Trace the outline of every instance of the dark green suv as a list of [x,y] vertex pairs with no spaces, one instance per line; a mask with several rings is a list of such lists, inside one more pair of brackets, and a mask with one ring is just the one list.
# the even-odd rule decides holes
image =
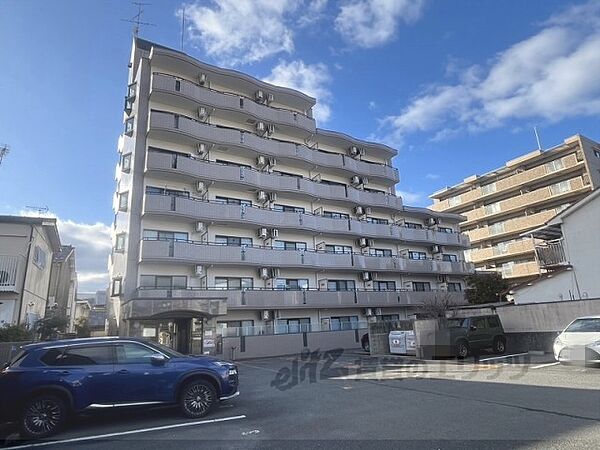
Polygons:
[[464,358],[472,352],[486,349],[490,349],[499,354],[504,353],[506,348],[506,339],[500,319],[497,315],[485,315],[466,318],[456,318],[448,320],[448,328],[445,330],[447,334],[448,342],[452,347],[454,351],[454,355],[460,358]]

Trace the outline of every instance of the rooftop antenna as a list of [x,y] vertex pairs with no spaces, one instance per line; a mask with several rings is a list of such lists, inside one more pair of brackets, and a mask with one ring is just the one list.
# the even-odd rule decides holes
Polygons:
[[156,24],[142,21],[142,16],[144,11],[142,6],[147,6],[151,5],[150,3],[132,2],[132,4],[138,7],[138,13],[130,19],[120,19],[123,21],[128,22],[134,24],[133,29],[133,33],[134,37],[138,36],[141,25],[148,26],[156,26]]
[[534,126],[534,132],[535,134],[538,147],[538,150],[542,150],[542,148],[539,135],[538,133],[537,126]]
[[181,50],[183,53],[184,49],[184,42],[185,22],[185,5],[183,5],[182,10],[182,16],[181,35]]
[[40,216],[43,214],[47,213],[49,210],[48,206],[26,206],[26,209],[30,210],[35,211],[39,214],[37,215]]
[[6,144],[0,144],[0,166],[2,163],[3,158],[9,154],[10,152],[10,147]]

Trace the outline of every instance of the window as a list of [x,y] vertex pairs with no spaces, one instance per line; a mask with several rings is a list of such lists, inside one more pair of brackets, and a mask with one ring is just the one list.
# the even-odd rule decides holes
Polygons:
[[367,217],[366,221],[369,223],[380,224],[389,224],[389,220],[387,219],[377,218],[371,217]]
[[230,236],[217,235],[215,238],[215,242],[217,245],[236,246],[252,246],[253,241],[252,238]]
[[275,175],[286,176],[297,178],[304,178],[302,175],[288,172],[277,170],[273,170],[273,174]]
[[150,364],[152,357],[159,354],[158,351],[140,344],[132,343],[124,343],[116,345],[117,360],[118,364]]
[[34,249],[33,262],[37,267],[41,269],[45,269],[46,265],[46,252],[36,245]]
[[332,331],[347,330],[358,329],[358,316],[341,316],[337,317],[330,317],[330,328]]
[[581,319],[577,319],[566,328],[565,332],[577,332],[596,333],[600,333],[600,318],[583,318]]
[[283,212],[292,212],[305,214],[305,208],[301,207],[292,206],[288,205],[276,204],[272,207],[274,211]]
[[349,254],[353,252],[353,250],[351,246],[341,245],[326,245],[325,248],[325,252],[330,253],[345,253]]
[[370,192],[380,194],[387,194],[387,192],[386,191],[377,189],[369,188],[364,187],[363,189],[368,192]]
[[369,254],[372,256],[383,257],[391,257],[392,255],[392,250],[388,249],[373,249],[373,248],[369,250]]
[[498,222],[489,226],[489,233],[493,235],[502,233],[505,231],[505,227],[504,222]]
[[116,296],[121,295],[122,291],[122,279],[120,278],[116,278],[112,280],[111,292],[111,296]]
[[559,170],[563,168],[563,163],[561,159],[557,159],[549,162],[545,164],[545,165],[547,172],[551,173]]
[[475,328],[477,329],[485,329],[486,327],[486,322],[485,318],[479,317],[481,318],[472,318],[471,321],[471,326],[477,327]]
[[119,194],[119,199],[118,210],[121,211],[127,211],[128,207],[128,192],[124,192]]
[[453,254],[443,254],[442,257],[442,261],[457,262],[458,260],[458,259],[457,255]]
[[247,277],[240,277],[242,278],[234,277],[215,277],[215,289],[226,290],[232,290],[253,289],[253,278]]
[[490,204],[486,205],[485,204],[484,211],[485,209],[485,214],[489,215],[499,213],[501,210],[500,203],[498,202]]
[[125,121],[125,134],[129,135],[130,137],[133,133],[134,129],[134,118],[132,117]]
[[114,250],[118,252],[123,252],[125,249],[125,245],[126,235],[125,233],[121,233],[116,235],[116,239],[115,246]]
[[121,170],[124,172],[130,172],[131,168],[131,153],[126,154],[122,155],[121,160]]
[[327,285],[327,291],[342,291],[355,290],[355,282],[352,280],[328,280]]
[[187,276],[177,276],[155,275],[140,275],[140,287],[148,289],[187,289]]
[[[227,321],[217,322],[217,334],[225,336],[252,335],[254,331],[252,327],[254,327],[254,320],[241,320],[233,321]],[[233,329],[228,332],[227,329]]]
[[438,227],[438,231],[440,232],[447,233],[452,233],[454,232],[452,228],[446,227]]
[[413,287],[413,291],[423,292],[427,292],[431,291],[431,287],[430,282],[412,282]]
[[175,91],[178,91],[178,93],[181,89],[181,80],[177,79],[175,81]]
[[135,97],[136,95],[136,83],[132,83],[128,85],[127,93],[127,97],[130,98]]
[[151,230],[143,229],[143,240],[156,240],[179,241],[188,241],[188,233],[184,232],[165,231],[155,230]]
[[279,321],[280,325],[282,323],[286,325],[288,333],[292,333],[309,332],[310,330],[310,318],[295,318],[293,319],[284,319]]
[[308,279],[287,279],[279,278],[275,280],[275,289],[282,290],[307,290],[309,287]]
[[302,242],[284,241],[278,240],[273,243],[272,247],[273,249],[284,250],[307,250],[307,246],[306,242]]
[[375,281],[374,284],[374,290],[379,291],[395,291],[396,289],[396,283],[393,281]]
[[501,242],[499,243],[493,247],[493,251],[494,255],[499,255],[504,254],[508,252],[508,243],[506,242]]
[[423,225],[418,223],[409,222],[405,222],[404,225],[404,227],[414,229],[422,229],[423,227]]
[[215,201],[215,202],[225,204],[239,205],[246,206],[252,206],[252,201],[248,200],[218,196],[216,196]]
[[409,251],[408,256],[409,254],[409,259],[416,260],[423,260],[427,259],[427,256],[425,252],[417,251]]
[[231,166],[241,167],[250,169],[252,168],[250,165],[238,163],[230,161],[218,159],[217,158],[215,162],[221,164]]
[[331,211],[324,211],[322,216],[335,219],[348,219],[350,218],[349,214]]
[[600,158],[600,151],[598,150],[593,150],[594,155],[596,158]]
[[173,118],[174,120],[174,127],[175,129],[179,129],[180,116],[178,114],[174,114]]
[[448,292],[458,292],[462,291],[462,287],[460,283],[456,282],[450,282],[448,283],[447,284],[447,288]]
[[69,347],[61,349],[51,349],[41,358],[45,364],[53,366],[77,366],[100,365],[114,364],[113,348],[109,345],[99,345],[97,346],[81,346]]
[[329,180],[327,180],[321,179],[320,183],[322,184],[338,186],[347,186],[346,184]]
[[487,195],[496,192],[497,188],[495,183],[496,182],[485,185],[484,184],[481,188],[482,195]]
[[497,328],[501,327],[499,318],[495,316],[489,316],[491,317],[487,317],[488,327],[491,328]]
[[550,190],[552,194],[552,195],[556,195],[570,191],[571,187],[570,184],[570,180],[566,180],[555,184],[550,186]]
[[186,191],[180,190],[170,189],[151,186],[146,186],[146,191],[145,189],[146,194],[155,195],[166,195],[178,197],[183,197],[190,198],[190,193]]
[[378,316],[381,320],[386,321],[399,321],[400,319],[400,318],[399,314],[387,314],[389,315],[384,315]]
[[451,197],[448,199],[449,207],[452,207],[457,206],[461,204],[461,200],[460,195],[452,197]]

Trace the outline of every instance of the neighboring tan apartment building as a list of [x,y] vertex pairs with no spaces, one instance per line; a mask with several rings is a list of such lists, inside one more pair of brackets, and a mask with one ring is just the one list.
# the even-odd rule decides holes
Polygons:
[[391,162],[397,151],[384,145],[359,140],[342,133],[317,128],[311,112],[316,100],[300,92],[269,84],[245,74],[205,64],[185,54],[136,38],[132,50],[124,118],[125,130],[119,141],[120,160],[116,170],[115,217],[110,264],[110,331],[153,338],[184,351],[209,351],[217,336],[347,329],[355,329],[369,317],[404,318],[423,302],[439,294],[463,303],[464,276],[474,269],[462,259],[469,240],[457,231],[461,215],[405,206],[394,191],[400,175]]
[[75,306],[77,298],[77,279],[75,253],[75,247],[68,245],[64,245],[54,255],[52,259],[52,266],[50,282],[50,287],[46,314],[51,314],[58,315],[67,319],[67,325],[65,332],[72,333],[74,330]]
[[12,216],[0,216],[0,326],[24,324],[30,327],[39,319],[44,317],[49,293],[53,256],[60,251],[61,246],[55,219]]
[[526,232],[540,226],[570,205],[578,201],[600,185],[600,144],[580,135],[575,135],[564,140],[562,144],[545,151],[535,151],[509,161],[502,167],[481,176],[475,175],[454,186],[445,188],[430,196],[435,202],[430,208],[437,212],[450,212],[464,215],[467,219],[460,224],[460,229],[470,237],[472,249],[466,253],[466,259],[472,261],[479,270],[498,270],[506,279],[516,283],[537,276],[540,272],[535,255],[533,238],[526,236]]

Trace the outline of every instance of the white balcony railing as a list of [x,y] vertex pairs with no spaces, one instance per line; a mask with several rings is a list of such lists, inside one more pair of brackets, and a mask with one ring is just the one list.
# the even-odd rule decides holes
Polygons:
[[0,255],[0,291],[7,292],[17,292],[17,276],[19,269],[19,263],[22,258],[18,256]]

